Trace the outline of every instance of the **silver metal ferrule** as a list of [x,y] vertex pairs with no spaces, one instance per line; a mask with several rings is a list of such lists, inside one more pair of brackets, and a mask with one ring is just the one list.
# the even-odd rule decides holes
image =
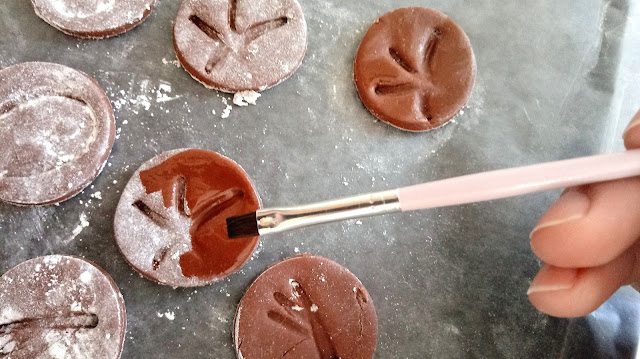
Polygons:
[[276,233],[313,225],[364,217],[397,212],[401,211],[397,190],[386,191],[334,200],[315,203],[301,206],[257,210],[256,218],[260,235]]

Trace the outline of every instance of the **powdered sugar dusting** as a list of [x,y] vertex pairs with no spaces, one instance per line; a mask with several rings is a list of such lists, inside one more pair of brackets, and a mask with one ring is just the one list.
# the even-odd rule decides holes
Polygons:
[[[164,152],[163,154],[144,164],[136,171],[123,192],[116,212],[115,231],[119,247],[128,260],[137,270],[151,278],[164,278],[171,282],[188,282],[192,286],[203,285],[211,282],[198,279],[197,277],[187,278],[182,274],[180,266],[173,263],[183,254],[191,250],[190,228],[192,224],[191,219],[181,215],[175,207],[164,208],[161,192],[155,192],[147,195],[144,202],[167,217],[175,228],[165,228],[155,225],[146,218],[141,218],[140,211],[132,205],[139,198],[133,197],[140,193],[147,193],[140,179],[140,172],[146,169],[153,168],[181,150]],[[153,259],[163,248],[167,248],[166,257],[174,261],[161,261],[155,269],[153,265]]]
[[91,280],[92,276],[91,272],[87,271],[86,271],[82,273],[79,278],[81,282],[86,283],[84,284],[89,284]]
[[101,13],[113,10],[115,4],[115,0],[86,0],[81,3],[61,0],[50,0],[51,7],[63,17],[84,19],[88,17],[97,15]]
[[4,306],[0,312],[0,323],[6,323],[10,322],[17,321],[24,319],[24,316],[14,308],[13,308],[9,306]]
[[[183,1],[174,26],[174,42],[180,63],[195,79],[208,87],[231,93],[247,90],[259,91],[276,85],[291,75],[301,63],[306,50],[306,23],[299,4],[296,0],[256,1],[237,2],[237,17],[229,18],[227,10],[230,0],[188,0]],[[251,24],[264,24],[264,32],[256,33],[247,30]],[[208,27],[216,29],[207,33],[202,29]],[[214,37],[211,33],[219,34]]]
[[63,342],[64,340],[60,334],[54,332],[50,332],[45,335],[45,340],[49,347],[48,353],[52,358],[57,359],[65,359],[68,355],[67,350],[68,346],[64,345]]
[[32,0],[36,14],[51,25],[66,33],[76,36],[98,38],[117,35],[135,26],[148,16],[156,0]]
[[[182,149],[165,152],[144,163],[133,175],[122,193],[116,212],[114,223],[115,237],[120,250],[132,267],[145,277],[165,285],[185,287],[202,286],[221,279],[238,268],[251,253],[251,249],[257,244],[257,237],[234,243],[227,242],[221,230],[223,219],[221,212],[234,208],[253,208],[260,203],[253,187],[240,167],[228,158],[207,151]],[[167,187],[156,182],[145,183],[151,187],[145,187],[140,177],[143,172],[146,179],[158,176],[169,176],[159,182],[171,182],[173,192],[166,193],[154,186]],[[204,182],[193,170],[184,169],[194,164],[198,171],[211,174],[215,178],[221,176],[229,182]],[[194,258],[205,266],[212,265],[212,270],[206,269],[194,274],[188,266],[189,261]],[[210,242],[210,252],[197,252],[203,248],[192,248],[192,242]],[[166,195],[170,193],[173,198],[169,203]],[[192,208],[192,203],[206,203]],[[213,267],[222,263],[225,269]],[[192,197],[186,197],[186,193],[191,193]],[[187,266],[183,265],[186,257]]]
[[[3,307],[0,313],[0,326],[7,325],[12,329],[0,335],[0,353],[19,358],[73,358],[84,359],[104,357],[115,358],[120,356],[125,328],[124,302],[113,281],[95,266],[79,258],[62,256],[47,256],[25,262],[7,272],[0,279],[0,301]],[[26,320],[24,324],[11,324]]]
[[0,151],[0,189],[0,199],[19,204],[36,204],[56,202],[71,196],[83,189],[101,170],[113,144],[114,119],[113,112],[106,94],[85,74],[60,65],[45,63],[24,63],[0,70],[0,141],[6,145],[6,151]]

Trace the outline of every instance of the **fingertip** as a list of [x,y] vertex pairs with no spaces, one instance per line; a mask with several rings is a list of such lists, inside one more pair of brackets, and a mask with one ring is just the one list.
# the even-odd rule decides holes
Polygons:
[[576,301],[572,294],[579,279],[579,270],[574,268],[562,268],[544,264],[532,282],[527,292],[529,300],[533,306],[541,312],[554,317],[577,317],[586,315],[597,308],[595,304]]
[[627,149],[631,149],[640,148],[640,111],[638,111],[633,118],[627,127],[623,134],[624,144]]
[[586,316],[596,310],[602,303],[593,301],[588,302],[584,301],[574,300],[574,298],[567,298],[567,296],[560,292],[535,292],[528,296],[531,304],[539,311],[550,316],[560,318],[573,318]]
[[543,216],[531,235],[531,247],[536,256],[544,262],[555,266],[569,268],[596,267],[609,263],[633,245],[640,236],[640,178],[632,178],[589,185],[567,191],[560,198]]
[[535,236],[542,230],[546,228],[555,227],[578,220],[586,216],[589,210],[590,204],[590,200],[586,193],[578,188],[568,188],[540,219],[530,234],[529,238],[533,241]]
[[629,280],[634,266],[634,256],[628,252],[613,261],[600,267],[577,269],[555,267],[545,264],[533,281],[528,291],[528,297],[533,306],[542,312],[555,317],[579,317],[584,316],[594,311],[603,303],[619,288]]
[[581,234],[581,221],[588,213],[592,202],[586,192],[586,187],[579,187],[566,189],[560,197],[547,211],[540,219],[530,234],[530,241],[531,249],[537,257],[541,259],[546,263],[559,267],[579,267],[574,265],[573,256],[566,254],[564,249],[567,240],[574,242],[580,240],[575,238]]
[[614,259],[620,253],[614,250],[607,240],[599,241],[598,238],[603,238],[603,236],[596,226],[589,226],[585,225],[585,221],[577,220],[575,221],[542,228],[538,230],[532,235],[530,243],[531,248],[534,254],[543,261],[554,266],[565,268],[590,267],[602,265]]
[[578,269],[572,268],[563,268],[552,266],[544,263],[543,265],[529,287],[527,294],[530,295],[535,293],[560,291],[570,289],[574,286],[578,276]]

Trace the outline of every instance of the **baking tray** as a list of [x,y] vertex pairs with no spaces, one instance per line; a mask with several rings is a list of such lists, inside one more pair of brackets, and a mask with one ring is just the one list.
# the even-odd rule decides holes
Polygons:
[[[115,108],[118,136],[106,170],[81,195],[55,206],[24,208],[0,204],[0,273],[30,258],[54,253],[79,255],[96,262],[111,274],[120,287],[127,305],[128,325],[123,358],[233,358],[232,325],[235,307],[252,280],[272,263],[303,252],[326,256],[346,266],[360,278],[375,302],[379,320],[379,334],[376,358],[521,358],[634,357],[637,345],[639,308],[635,291],[623,289],[591,316],[570,320],[552,318],[536,311],[527,300],[526,289],[540,265],[529,249],[528,233],[558,193],[552,193],[333,224],[264,238],[254,256],[239,272],[218,283],[195,289],[171,289],[142,278],[128,266],[115,245],[112,222],[120,193],[138,166],[162,151],[187,147],[214,150],[239,162],[254,181],[265,205],[288,205],[386,189],[475,172],[567,158],[621,149],[620,133],[640,104],[640,1],[565,2],[548,0],[502,1],[380,1],[300,0],[308,24],[309,44],[305,60],[293,77],[262,95],[257,106],[232,109],[228,118],[221,116],[231,96],[203,88],[176,64],[172,41],[172,24],[180,2],[159,0],[151,16],[142,25],[119,37],[97,41],[76,39],[59,32],[36,17],[28,0],[0,1],[0,67],[34,60],[60,63],[89,73],[104,87]],[[478,74],[473,94],[464,112],[448,125],[427,133],[405,133],[375,120],[360,103],[352,79],[352,63],[358,44],[370,24],[383,13],[404,6],[428,6],[448,14],[469,34],[477,58]]]

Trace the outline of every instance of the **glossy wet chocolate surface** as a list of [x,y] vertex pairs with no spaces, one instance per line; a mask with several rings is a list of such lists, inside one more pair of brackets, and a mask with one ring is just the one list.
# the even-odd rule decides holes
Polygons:
[[207,284],[221,279],[240,268],[252,254],[258,242],[258,236],[231,240],[226,236],[226,217],[257,211],[259,207],[259,200],[251,182],[244,171],[233,161],[214,152],[193,149],[166,152],[148,161],[133,175],[120,200],[114,221],[115,235],[119,247],[129,263],[143,275],[160,283],[172,286],[195,286]]

